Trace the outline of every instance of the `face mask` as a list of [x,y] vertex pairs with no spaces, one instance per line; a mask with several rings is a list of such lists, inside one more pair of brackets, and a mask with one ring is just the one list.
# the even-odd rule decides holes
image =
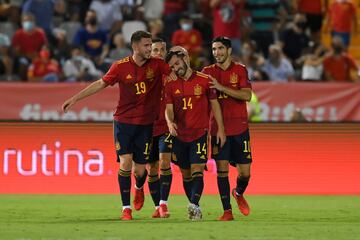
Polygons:
[[182,30],[187,31],[188,31],[192,29],[192,24],[190,23],[185,23],[181,24],[181,26]]
[[298,22],[296,23],[297,27],[298,27],[303,30],[307,29],[306,28],[306,22]]
[[41,50],[39,54],[40,57],[45,59],[49,59],[50,57],[50,52],[47,50]]
[[23,29],[28,32],[29,31],[31,31],[34,27],[34,23],[31,21],[24,21],[22,24]]
[[89,24],[93,26],[95,26],[97,23],[97,19],[95,18],[91,18],[86,22]]
[[79,61],[79,62],[84,58],[81,56],[77,56],[73,57],[74,62],[75,61]]
[[341,46],[337,45],[333,45],[332,47],[333,47],[335,53],[338,54],[342,53],[343,50]]

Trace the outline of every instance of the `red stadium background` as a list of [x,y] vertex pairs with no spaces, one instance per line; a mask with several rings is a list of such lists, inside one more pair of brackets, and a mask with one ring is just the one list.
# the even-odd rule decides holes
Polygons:
[[[117,176],[118,165],[115,161],[115,156],[111,123],[9,123],[1,122],[0,127],[0,190],[1,194],[19,193],[64,194],[111,194],[118,193]],[[248,194],[360,194],[360,124],[251,124],[251,145],[254,161],[252,168],[252,179],[247,191]],[[205,194],[217,194],[216,175],[214,163],[211,159],[208,163],[209,170],[205,175]],[[175,173],[172,189],[172,194],[183,194],[181,177],[177,167],[172,166]],[[230,173],[233,184],[237,175],[233,168]]]

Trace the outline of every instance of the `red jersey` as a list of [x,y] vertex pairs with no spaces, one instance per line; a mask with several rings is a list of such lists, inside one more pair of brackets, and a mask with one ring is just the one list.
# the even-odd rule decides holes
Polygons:
[[[236,99],[229,96],[222,92],[218,92],[218,99],[221,106],[225,130],[226,135],[229,136],[237,135],[245,131],[248,127],[248,117],[246,105],[246,101]],[[248,78],[247,70],[245,66],[239,63],[231,62],[230,66],[225,70],[221,69],[218,65],[214,64],[204,68],[203,72],[210,75],[215,78],[218,82],[226,87],[231,89],[238,90],[242,88],[252,88]],[[214,137],[217,132],[217,126],[216,122],[213,117],[211,120],[211,133]]]
[[47,39],[45,33],[42,29],[36,27],[32,33],[28,33],[26,32],[22,29],[17,30],[14,35],[12,40],[12,44],[14,48],[19,48],[20,53],[23,54],[34,54],[38,52],[41,48],[43,45],[47,44]]
[[184,48],[188,50],[190,54],[194,53],[198,53],[201,49],[201,48],[203,41],[201,33],[197,30],[196,29],[192,29],[189,31],[185,31],[181,29],[179,29],[174,32],[172,36],[172,43],[174,46],[177,45],[183,46]]
[[209,104],[209,100],[216,99],[216,91],[210,88],[208,75],[198,72],[194,72],[188,80],[178,79],[167,84],[165,88],[165,100],[166,104],[173,104],[174,108],[174,121],[177,125],[178,129],[177,128],[178,137],[181,141],[188,142],[194,141],[204,135],[209,125],[209,115],[210,111]]
[[352,22],[355,15],[356,17],[356,8],[354,4],[350,1],[346,1],[345,3],[341,3],[337,2],[332,3],[329,8],[329,18],[331,19],[332,27],[331,25],[333,31],[340,32],[351,32]]
[[214,37],[225,36],[231,38],[240,38],[241,33],[240,28],[241,19],[240,12],[244,5],[244,0],[238,3],[233,0],[220,1],[220,3],[213,10],[213,33]]
[[326,74],[331,76],[333,80],[340,82],[347,82],[351,80],[351,69],[355,70],[357,69],[357,65],[354,59],[349,55],[343,52],[342,56],[337,57],[333,56],[329,56],[325,58],[323,63],[324,67],[324,71]]
[[163,75],[163,87],[161,92],[160,109],[159,115],[157,120],[155,121],[153,131],[153,136],[158,136],[166,133],[169,132],[169,131],[166,120],[165,115],[166,104],[165,99],[165,87],[167,83],[167,80],[166,75]]
[[162,84],[162,76],[170,72],[169,66],[162,59],[152,58],[148,59],[142,66],[138,66],[134,61],[131,56],[129,56],[114,63],[102,79],[106,84],[113,85],[118,82],[119,90],[119,99],[117,108],[114,114],[114,119],[119,122],[124,123],[140,125],[146,125],[153,124],[159,113],[160,99]]
[[43,77],[50,73],[60,74],[60,67],[57,61],[53,59],[48,60],[50,61],[45,62],[42,60],[38,58],[39,59],[34,60],[31,66],[29,67],[28,72],[28,77]]
[[298,4],[298,8],[300,12],[304,13],[313,14],[318,14],[316,15],[322,14],[322,0],[300,0]]

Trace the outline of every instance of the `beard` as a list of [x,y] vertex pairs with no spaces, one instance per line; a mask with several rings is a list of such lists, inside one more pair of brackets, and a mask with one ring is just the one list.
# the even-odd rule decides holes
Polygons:
[[225,62],[228,57],[226,54],[225,55],[217,57],[216,59],[215,57],[216,62],[221,64]]
[[176,73],[177,76],[183,78],[186,74],[188,68],[186,64],[184,64],[182,68],[178,69],[178,71]]

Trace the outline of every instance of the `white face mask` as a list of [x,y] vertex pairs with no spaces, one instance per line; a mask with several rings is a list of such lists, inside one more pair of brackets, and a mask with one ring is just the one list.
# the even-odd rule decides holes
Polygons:
[[190,31],[192,28],[192,24],[190,23],[183,23],[182,25],[181,23],[181,28],[185,31]]

